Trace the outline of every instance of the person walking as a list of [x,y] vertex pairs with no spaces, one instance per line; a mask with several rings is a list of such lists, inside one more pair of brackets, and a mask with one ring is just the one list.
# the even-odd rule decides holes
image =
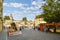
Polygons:
[[8,36],[12,36],[13,35],[13,31],[15,31],[10,27],[9,26],[8,32]]

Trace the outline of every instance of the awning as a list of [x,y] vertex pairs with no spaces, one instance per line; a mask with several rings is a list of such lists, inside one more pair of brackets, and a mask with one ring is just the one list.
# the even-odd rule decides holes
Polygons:
[[42,23],[47,23],[44,21],[40,21],[39,23],[41,24]]

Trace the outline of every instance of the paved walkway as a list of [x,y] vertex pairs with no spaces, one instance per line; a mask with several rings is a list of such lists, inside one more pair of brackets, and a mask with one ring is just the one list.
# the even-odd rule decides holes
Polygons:
[[1,32],[0,33],[0,40],[7,40],[8,36],[7,38],[7,29],[5,29]]
[[8,40],[60,40],[60,34],[48,33],[42,32],[37,30],[29,29],[23,29],[22,32],[22,34],[13,36],[12,37],[8,37]]

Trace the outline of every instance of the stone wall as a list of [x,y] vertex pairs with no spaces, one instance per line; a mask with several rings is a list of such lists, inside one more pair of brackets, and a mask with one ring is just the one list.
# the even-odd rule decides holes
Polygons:
[[2,17],[3,5],[3,0],[0,0],[0,31],[2,31]]
[[2,22],[0,18],[0,33],[2,30]]

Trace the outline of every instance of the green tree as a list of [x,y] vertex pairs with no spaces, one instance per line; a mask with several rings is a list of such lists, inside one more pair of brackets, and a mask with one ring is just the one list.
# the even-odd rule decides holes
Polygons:
[[25,26],[27,23],[27,19],[28,18],[24,17],[21,19],[25,22]]
[[54,1],[56,0],[46,0],[46,3],[42,6],[43,12],[43,14],[41,15],[44,19],[46,21],[50,23],[53,22],[60,22],[60,1],[58,0]]
[[27,21],[27,18],[25,17],[24,16],[22,20],[24,21]]
[[40,18],[41,18],[41,15],[37,15],[35,18],[35,19]]
[[16,31],[17,30],[16,25],[15,23],[11,23],[11,27]]
[[4,19],[5,20],[10,20],[10,17],[9,16],[5,16]]

